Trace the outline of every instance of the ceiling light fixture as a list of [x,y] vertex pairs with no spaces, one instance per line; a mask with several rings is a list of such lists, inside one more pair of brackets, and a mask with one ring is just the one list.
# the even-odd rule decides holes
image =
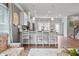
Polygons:
[[52,16],[51,18],[52,22],[54,19]]
[[35,20],[35,17],[33,17],[33,20]]

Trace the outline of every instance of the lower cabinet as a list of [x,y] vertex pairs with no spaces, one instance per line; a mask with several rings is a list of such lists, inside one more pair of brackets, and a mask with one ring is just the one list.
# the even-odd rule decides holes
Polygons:
[[24,44],[55,44],[56,40],[57,40],[56,36],[52,35],[54,34],[50,35],[49,32],[30,32],[28,33],[22,33],[21,43]]

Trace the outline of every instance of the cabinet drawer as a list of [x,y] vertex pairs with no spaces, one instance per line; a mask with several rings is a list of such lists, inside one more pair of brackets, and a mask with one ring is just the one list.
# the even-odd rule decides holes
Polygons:
[[31,40],[25,39],[23,39],[21,43],[28,44],[32,43],[31,42]]
[[55,40],[49,40],[49,44],[54,44],[55,42]]

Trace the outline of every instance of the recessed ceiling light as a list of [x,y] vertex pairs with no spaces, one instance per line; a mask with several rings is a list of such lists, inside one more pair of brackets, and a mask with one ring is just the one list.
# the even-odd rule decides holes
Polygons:
[[35,20],[35,17],[33,17],[33,20]]
[[52,22],[54,19],[52,16],[51,18]]

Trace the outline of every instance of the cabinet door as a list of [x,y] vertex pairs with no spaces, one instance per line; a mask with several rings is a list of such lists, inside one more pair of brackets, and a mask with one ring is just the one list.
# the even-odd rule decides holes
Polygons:
[[31,41],[31,44],[35,44],[36,42],[36,36],[35,32],[31,32],[30,35],[31,33],[31,39],[30,37]]
[[49,32],[43,32],[43,41],[42,39],[43,43],[44,44],[49,44]]

